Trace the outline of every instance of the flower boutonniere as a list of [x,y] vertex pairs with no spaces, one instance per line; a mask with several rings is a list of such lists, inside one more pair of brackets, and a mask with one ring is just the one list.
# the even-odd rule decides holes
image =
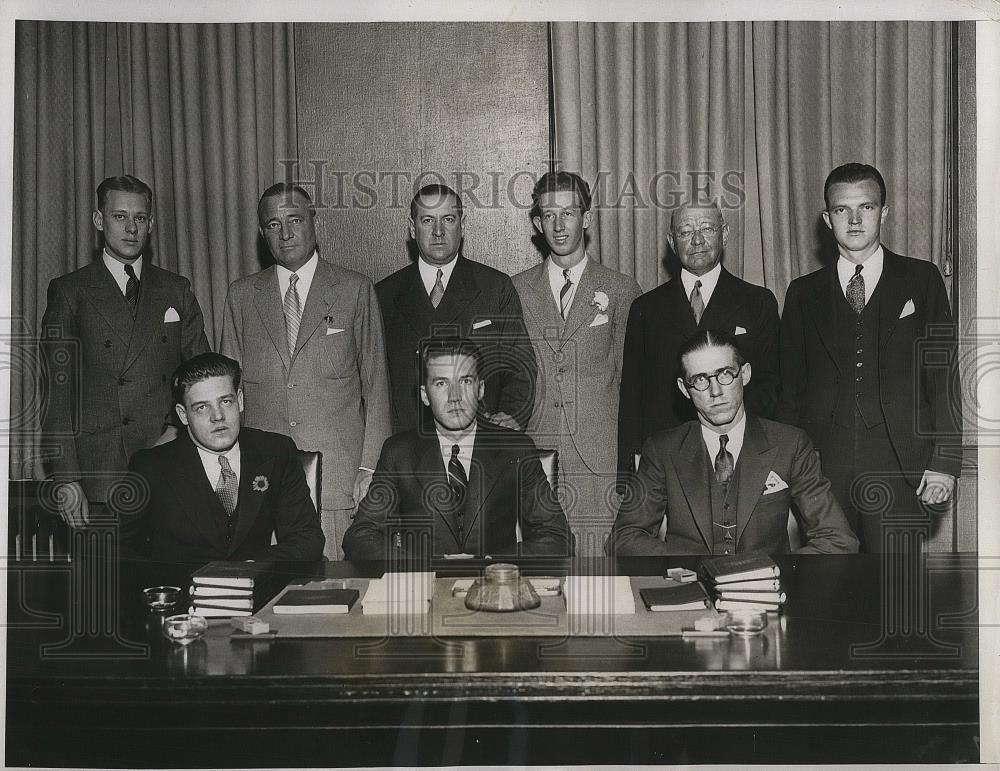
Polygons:
[[596,308],[599,313],[606,313],[610,301],[608,295],[603,291],[599,290],[594,292],[594,296],[591,302],[591,306]]
[[263,493],[269,489],[269,481],[267,477],[263,475],[257,475],[252,482],[252,491]]

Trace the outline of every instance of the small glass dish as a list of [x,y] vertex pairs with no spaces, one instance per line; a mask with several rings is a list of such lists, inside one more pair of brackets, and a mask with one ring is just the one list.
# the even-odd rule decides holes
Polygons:
[[157,612],[164,611],[174,607],[180,602],[182,589],[180,587],[174,586],[155,586],[143,589],[142,592],[147,606],[149,610]]
[[207,630],[208,622],[204,617],[194,614],[181,614],[167,617],[164,621],[163,633],[166,638],[183,646],[201,638]]
[[730,633],[744,637],[749,637],[761,634],[768,624],[766,611],[747,609],[745,610],[728,611],[725,626]]

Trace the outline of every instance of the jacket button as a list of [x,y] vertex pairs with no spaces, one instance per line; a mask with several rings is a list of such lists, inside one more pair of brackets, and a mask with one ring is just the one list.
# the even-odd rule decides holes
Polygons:
[[103,344],[105,348],[109,348],[112,347],[112,341],[110,340],[105,340]]
[[161,341],[164,343],[168,343],[168,339],[166,335],[165,335],[161,337]]
[[127,382],[127,381],[124,377],[120,377],[117,382],[119,386],[124,386]]
[[122,424],[123,426],[127,426],[131,423],[131,419],[127,417],[123,419]]
[[290,421],[289,425],[292,427],[296,427],[298,425],[297,421]]

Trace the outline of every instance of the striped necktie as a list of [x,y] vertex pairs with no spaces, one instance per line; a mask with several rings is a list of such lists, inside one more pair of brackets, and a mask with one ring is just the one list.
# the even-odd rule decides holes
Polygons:
[[219,480],[216,486],[215,491],[219,498],[228,517],[232,517],[237,505],[238,491],[238,479],[227,458],[223,455],[218,455],[219,463],[221,468],[221,472]]
[[300,278],[293,272],[289,277],[289,285],[284,297],[283,306],[286,322],[287,340],[290,355],[294,355],[295,347],[302,316],[301,302],[296,285]]
[[560,291],[560,310],[561,316],[564,321],[567,317],[570,306],[571,305],[573,284],[570,278],[570,273],[568,269],[564,269],[563,272],[565,282]]

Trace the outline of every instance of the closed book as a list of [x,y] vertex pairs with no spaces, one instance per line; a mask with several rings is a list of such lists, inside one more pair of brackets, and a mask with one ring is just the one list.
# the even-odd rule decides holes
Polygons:
[[717,584],[742,581],[777,578],[780,574],[779,568],[768,555],[764,554],[751,553],[711,558],[702,562],[702,568],[711,580]]
[[192,604],[197,607],[231,608],[234,609],[252,609],[253,605],[253,597],[210,597],[208,598],[192,598]]
[[297,588],[286,591],[278,600],[273,607],[274,614],[346,614],[359,598],[359,591],[355,589],[322,589]]
[[771,603],[733,600],[729,599],[718,599],[715,604],[716,610],[723,611],[755,610],[776,611],[780,609],[781,603]]
[[222,597],[233,598],[251,598],[253,595],[253,589],[244,589],[237,587],[220,587],[196,584],[191,587],[191,598],[198,598]]
[[640,596],[647,609],[651,611],[692,610],[702,609],[709,606],[709,600],[705,591],[699,582],[683,583],[676,582],[672,585],[640,589]]
[[250,610],[246,610],[227,608],[217,608],[205,606],[192,606],[188,609],[190,614],[200,615],[206,618],[227,618],[239,616],[249,616],[253,614]]
[[731,591],[726,589],[719,592],[719,599],[730,599],[738,601],[753,601],[771,603],[784,603],[787,595],[783,592],[759,592]]
[[269,571],[270,567],[268,563],[220,561],[214,561],[195,571],[192,575],[192,583],[198,585],[206,585],[220,587],[239,587],[253,589],[260,577]]
[[717,584],[719,590],[732,591],[781,591],[780,579],[774,578],[744,581],[732,582],[726,582],[722,584]]

